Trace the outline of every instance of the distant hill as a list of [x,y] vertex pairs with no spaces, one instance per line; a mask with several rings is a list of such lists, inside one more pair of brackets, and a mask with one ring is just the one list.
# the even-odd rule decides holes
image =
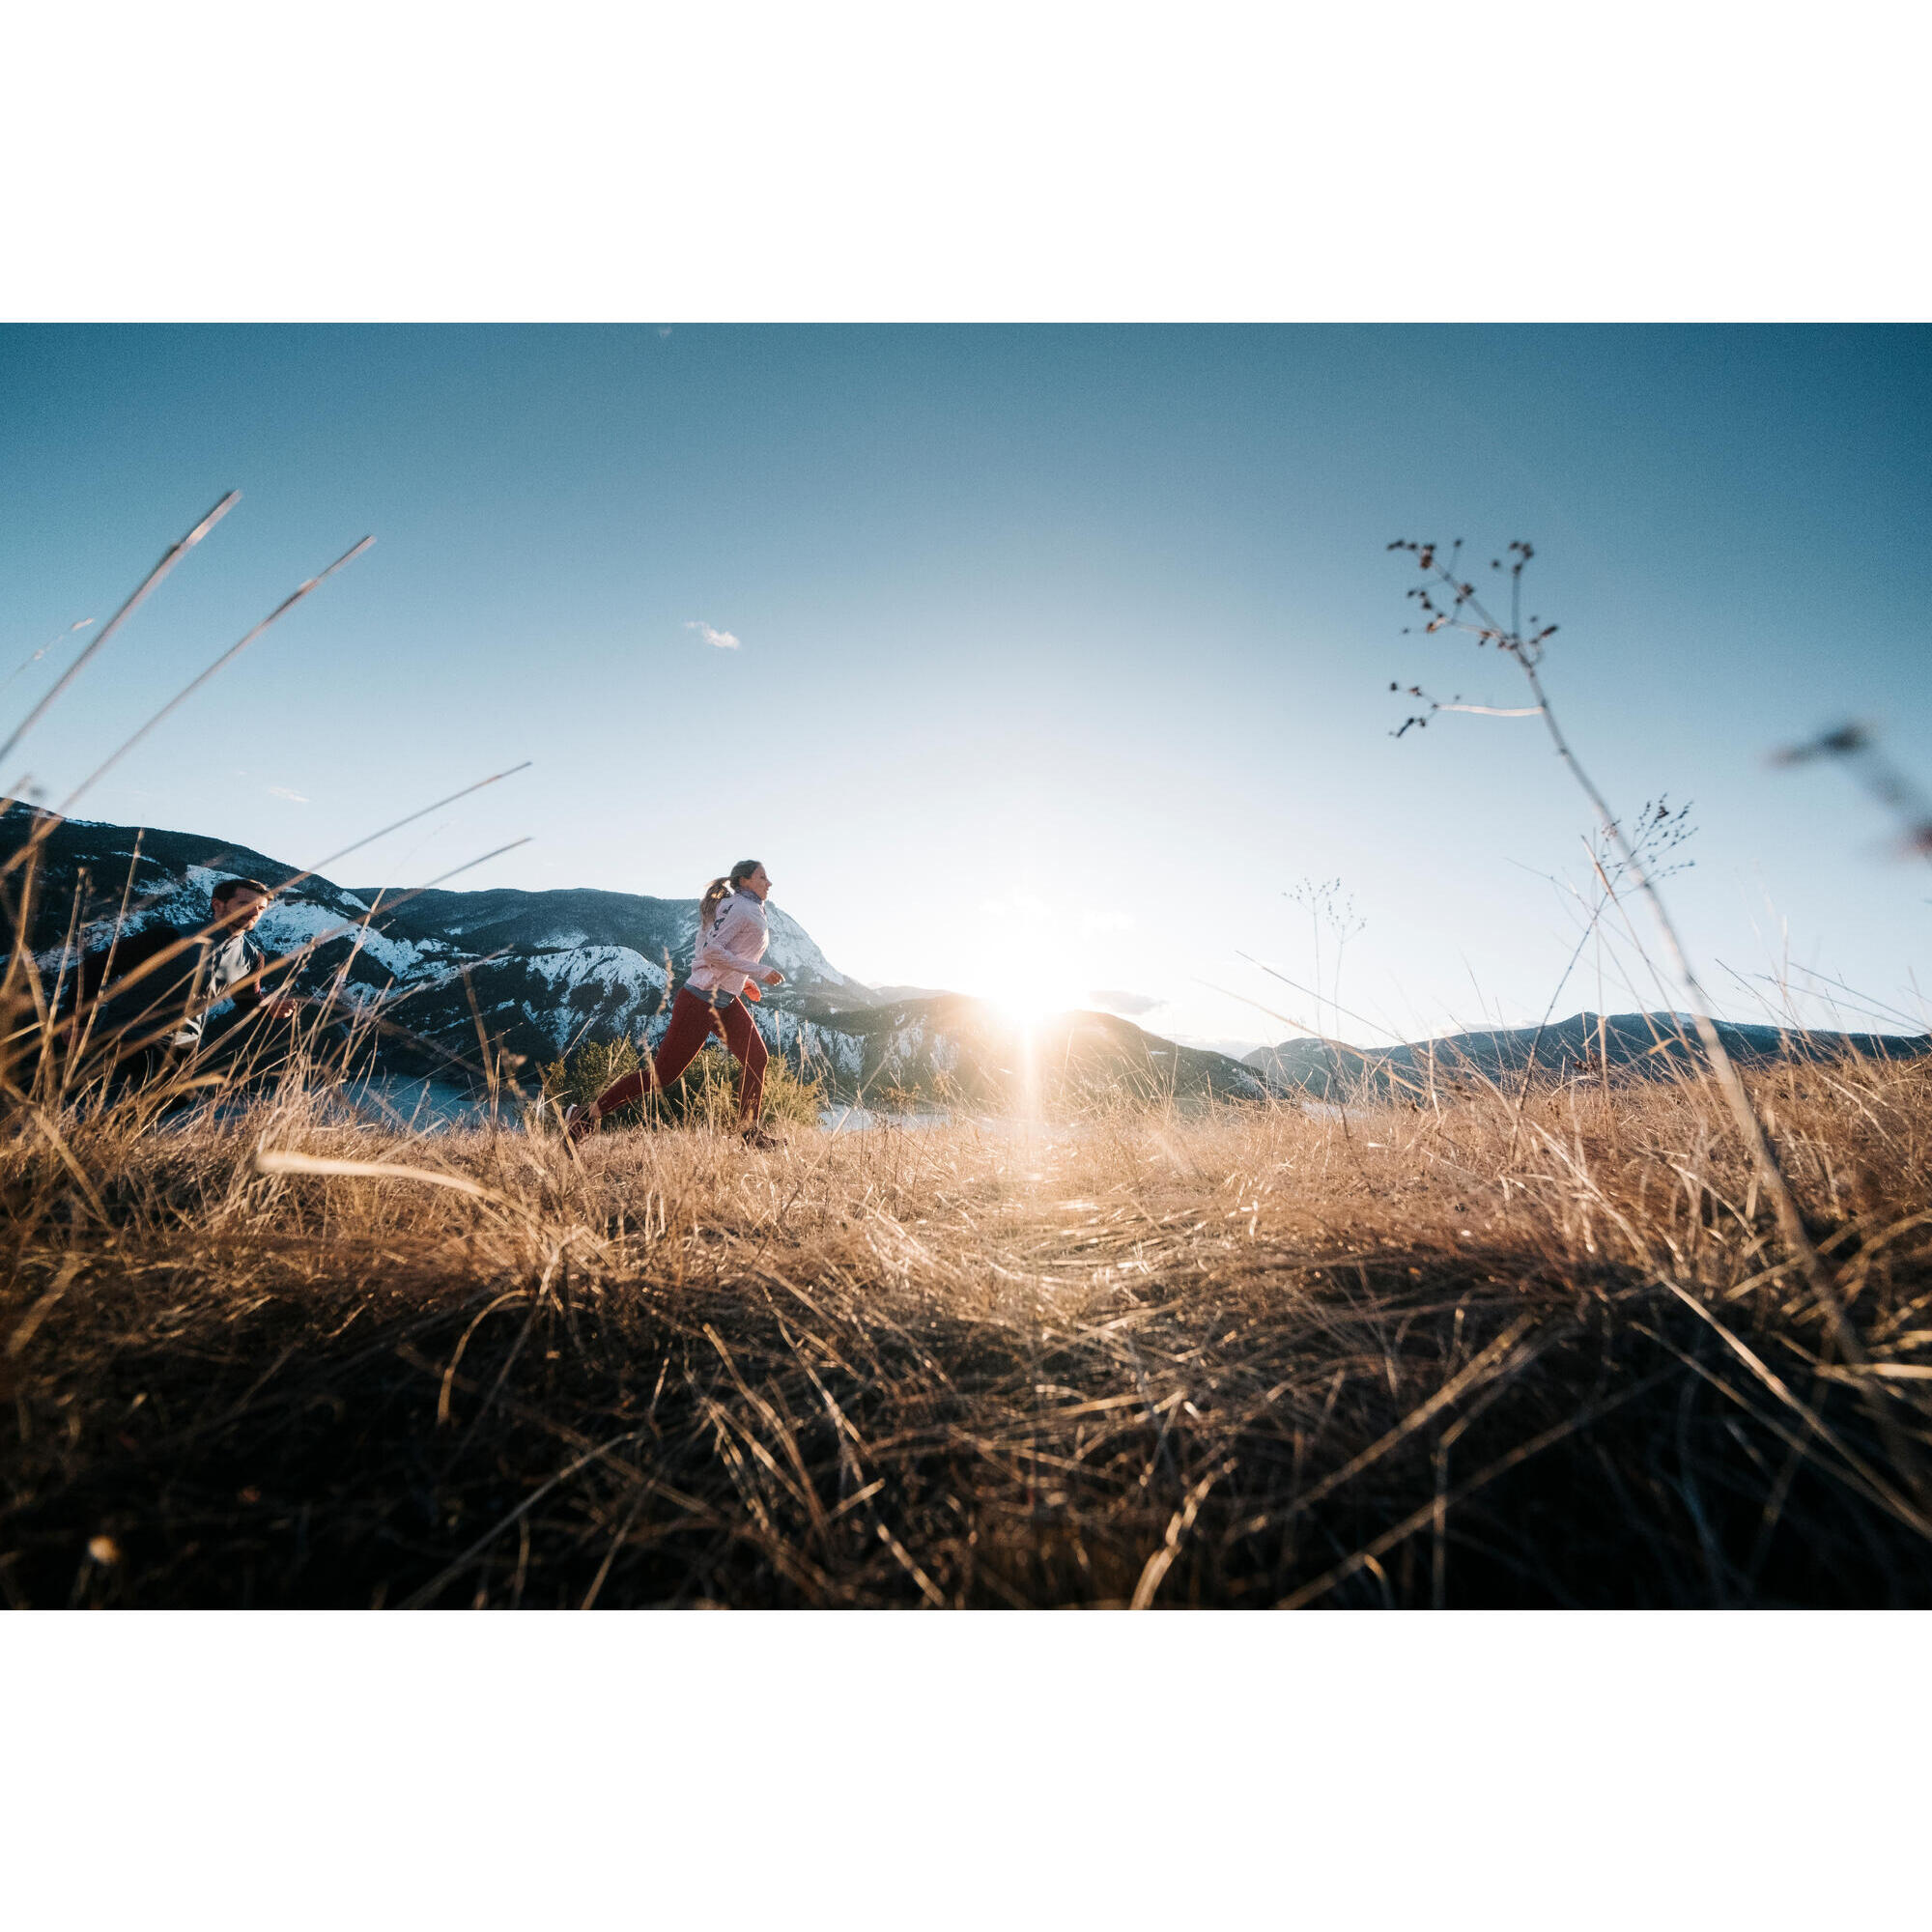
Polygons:
[[992,1004],[953,993],[833,1002],[813,993],[795,1002],[795,1011],[839,1058],[838,1086],[875,1094],[897,1093],[910,1099],[997,1107],[1021,1097],[1031,1089],[1052,1103],[1117,1095],[1146,1098],[1263,1100],[1272,1096],[1272,1082],[1227,1056],[1179,1045],[1107,1013],[1072,1010],[1024,1028]]
[[[1582,1012],[1545,1027],[1461,1033],[1427,1041],[1358,1050],[1302,1037],[1243,1055],[1243,1063],[1286,1089],[1324,1099],[1366,1084],[1378,1094],[1437,1090],[1534,1070],[1557,1077],[1605,1064],[1629,1075],[1662,1074],[1703,1063],[1704,1054],[1689,1015],[1657,1011],[1605,1015]],[[1894,1059],[1915,1058],[1932,1051],[1932,1036],[1822,1032],[1719,1021],[1719,1036],[1734,1060],[1745,1066],[1783,1060],[1825,1060],[1852,1053]]]
[[[547,891],[346,889],[243,845],[199,835],[70,819],[55,824],[43,842],[32,947],[49,971],[57,964],[79,891],[84,945],[106,944],[125,897],[130,930],[162,921],[188,928],[208,919],[212,885],[234,873],[287,887],[256,930],[273,955],[301,955],[298,984],[311,992],[334,985],[381,1021],[383,1062],[396,1071],[480,1076],[478,1028],[528,1076],[579,1041],[661,1037],[671,992],[691,966],[698,902],[587,889]],[[1263,1099],[1272,1091],[1268,1078],[1226,1056],[1175,1045],[1107,1014],[1070,1013],[1026,1033],[983,1002],[920,988],[870,989],[836,969],[797,921],[772,903],[770,961],[787,976],[755,1011],[768,1044],[839,1098],[952,1099],[995,1106],[1035,1084],[1045,1097],[1114,1092]],[[15,850],[42,816],[17,806],[0,817],[0,853]]]

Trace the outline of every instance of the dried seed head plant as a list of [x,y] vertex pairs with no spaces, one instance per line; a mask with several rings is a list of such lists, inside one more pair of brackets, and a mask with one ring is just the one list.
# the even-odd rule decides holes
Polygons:
[[[1689,1009],[1709,1064],[1776,1216],[1780,1236],[1830,1321],[1833,1339],[1849,1363],[1867,1374],[1867,1400],[1896,1465],[1921,1508],[1932,1509],[1932,1480],[1918,1447],[1901,1424],[1847,1307],[1840,1283],[1818,1251],[1766,1128],[1711,1015],[1711,1004],[1644,855],[1577,756],[1559,724],[1540,671],[1557,624],[1522,614],[1524,574],[1535,553],[1526,540],[1507,545],[1508,563],[1492,558],[1491,573],[1507,575],[1508,620],[1499,618],[1461,569],[1462,538],[1446,547],[1433,542],[1394,539],[1387,551],[1410,554],[1425,581],[1405,593],[1423,612],[1422,635],[1457,631],[1511,659],[1521,672],[1534,702],[1514,715],[1541,717],[1555,750],[1594,810],[1603,837],[1649,909],[1670,964],[1690,1002]],[[1428,700],[1431,712],[1485,710],[1456,700]],[[1427,714],[1408,717],[1394,735],[1429,722]]]
[[1306,911],[1310,922],[1316,983],[1317,1020],[1320,1025],[1323,978],[1321,931],[1327,929],[1333,949],[1330,1006],[1339,1029],[1341,1009],[1339,1006],[1342,964],[1349,942],[1366,929],[1367,920],[1357,912],[1352,895],[1345,892],[1342,879],[1338,876],[1323,880],[1305,878],[1284,892],[1284,896]]

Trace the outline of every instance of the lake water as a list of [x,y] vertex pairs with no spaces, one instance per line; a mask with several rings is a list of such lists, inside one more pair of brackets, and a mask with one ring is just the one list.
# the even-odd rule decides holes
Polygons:
[[[461,1127],[487,1126],[492,1109],[461,1086],[447,1081],[381,1074],[355,1081],[333,1091],[325,1104],[325,1113],[340,1121],[432,1134]],[[820,1109],[819,1126],[828,1133],[844,1134],[882,1130],[921,1131],[953,1124],[954,1116],[942,1111],[893,1112],[837,1103]],[[504,1130],[521,1131],[525,1107],[507,1096],[496,1118]],[[217,1113],[247,1103],[217,1103]]]
[[951,1125],[953,1117],[944,1112],[922,1112],[900,1113],[879,1112],[856,1106],[838,1105],[821,1109],[819,1120],[821,1127],[832,1133],[850,1133],[881,1128],[897,1128],[903,1130],[917,1130]]

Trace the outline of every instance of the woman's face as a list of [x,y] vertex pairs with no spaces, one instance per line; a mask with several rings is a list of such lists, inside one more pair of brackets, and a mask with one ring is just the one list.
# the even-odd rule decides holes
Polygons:
[[766,898],[771,889],[771,881],[764,867],[760,865],[743,882],[744,888],[754,894],[761,901]]

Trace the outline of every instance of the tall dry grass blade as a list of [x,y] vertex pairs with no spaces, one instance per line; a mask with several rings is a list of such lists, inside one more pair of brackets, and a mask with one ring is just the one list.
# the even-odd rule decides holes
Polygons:
[[1361,1064],[1365,1074],[1386,1080],[1392,1088],[1421,1098],[1423,1090],[1414,1086],[1396,1068],[1370,1052],[1325,1035],[1296,1018],[1283,1014],[1260,1002],[1205,980],[1197,980],[1197,983],[1249,1006],[1328,1046],[1354,1057]]
[[69,638],[93,625],[96,620],[91,617],[73,622],[67,626],[44,645],[29,654],[0,685],[0,695],[5,692],[36,664],[45,658],[49,651],[54,650]]
[[600,1461],[645,1433],[636,1429],[582,1454],[523,1501],[427,1583],[404,1601],[400,1607],[407,1609],[419,1608],[430,1603],[505,1530],[520,1520],[549,1493],[591,1463]]
[[18,726],[0,745],[0,767],[29,731],[43,718],[101,647],[180,561],[240,499],[240,491],[230,491],[181,539],[172,546],[107,624],[87,645]]
[[[57,1103],[64,1103],[77,1068],[82,1065],[98,1017],[98,1008],[90,1007],[84,1021],[77,1029],[70,1029],[67,1037],[67,1050],[62,1057]],[[107,958],[103,971],[103,980],[111,973],[114,954],[126,926],[132,891],[137,877],[142,848],[147,836],[145,828],[136,832],[122,895],[106,951]],[[58,1042],[58,1029],[50,1036]]]
[[401,1180],[448,1189],[528,1218],[531,1211],[527,1207],[465,1176],[400,1163],[308,1155],[288,1151],[264,1149],[256,1151],[253,1164],[259,1173],[269,1176],[306,1175]]
[[1137,1582],[1129,1606],[1133,1610],[1151,1609],[1161,1583],[1179,1553],[1182,1542],[1195,1523],[1201,1507],[1211,1488],[1234,1465],[1225,1463],[1212,1469],[1190,1489],[1180,1508],[1177,1510],[1167,1525],[1162,1545],[1149,1558]]
[[374,544],[375,536],[367,535],[316,576],[304,582],[276,608],[166,702],[70,794],[57,810],[63,815],[70,814],[76,802],[184,702],[227,667],[285,614]]
[[[1328,995],[1318,995],[1273,967],[1237,949],[1237,956],[1307,996],[1323,1000],[1335,1011],[1370,1028],[1398,1044],[1405,1043],[1400,1036],[1338,1004]],[[1325,1039],[1325,1036],[1317,1033],[1314,1037]],[[1333,1045],[1347,1045],[1343,1042],[1332,1041]],[[1351,1052],[1359,1049],[1346,1048]]]
[[1437,1516],[1473,1497],[1500,1476],[1657,1386],[1662,1378],[1662,1371],[1630,1389],[1596,1400],[1500,1457],[1438,1503],[1434,1497],[1340,1563],[1280,1602],[1274,1607],[1285,1610],[1301,1609],[1331,1592],[1359,1569],[1375,1564],[1378,1559],[1428,1526]]
[[1724,1324],[1678,1284],[1661,1276],[1660,1283],[1694,1313],[1777,1399],[1801,1418],[1871,1485],[1881,1499],[1899,1516],[1900,1520],[1928,1538],[1932,1538],[1932,1522],[1884,1480],[1883,1476],[1818,1423],[1812,1412],[1757,1355]]
[[[518,765],[490,776],[384,826],[318,861],[314,865],[280,881],[275,889],[279,892],[321,874],[324,868],[430,813],[529,767],[533,761],[526,759]],[[454,872],[443,874],[444,878],[455,876]]]
[[83,1257],[71,1253],[62,1262],[52,1284],[32,1305],[18,1321],[8,1339],[4,1354],[9,1358],[17,1358],[22,1354],[46,1317],[68,1292],[83,1266]]
[[1539,1319],[1533,1314],[1517,1317],[1489,1346],[1425,1402],[1407,1414],[1392,1429],[1340,1467],[1295,1497],[1277,1520],[1284,1521],[1304,1512],[1373,1465],[1452,1404],[1493,1368],[1500,1374],[1508,1369],[1507,1357]]

